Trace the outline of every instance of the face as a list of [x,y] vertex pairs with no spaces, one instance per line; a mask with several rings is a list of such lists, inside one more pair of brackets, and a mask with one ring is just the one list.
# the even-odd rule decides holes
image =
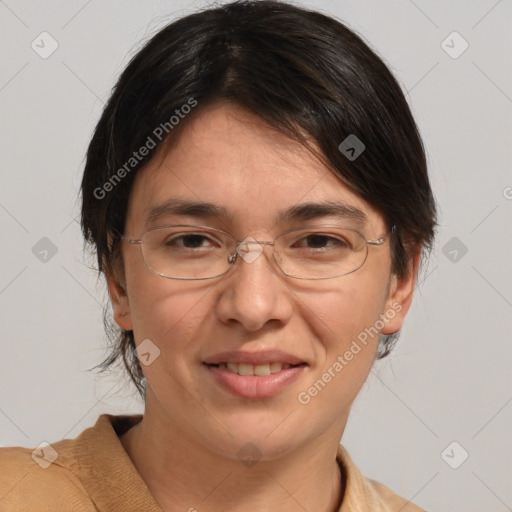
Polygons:
[[[144,264],[139,245],[122,243],[125,273],[121,285],[109,276],[109,286],[116,322],[124,329],[133,330],[137,346],[145,342],[158,357],[142,367],[148,383],[146,409],[172,429],[207,450],[234,458],[245,443],[252,442],[269,461],[330,436],[339,442],[351,404],[369,374],[376,352],[380,332],[389,333],[399,330],[410,303],[416,269],[414,261],[409,276],[398,280],[392,273],[389,240],[378,246],[369,245],[367,261],[359,270],[344,276],[325,280],[301,280],[284,275],[274,262],[270,245],[252,263],[240,258],[226,275],[208,280],[173,280],[154,274]],[[250,237],[271,242],[283,232],[306,225],[353,224],[355,219],[336,216],[336,212],[307,220],[290,216],[283,222],[278,214],[306,203],[338,203],[363,212],[365,219],[359,228],[366,239],[377,239],[388,234],[382,215],[354,193],[304,147],[264,123],[261,119],[235,106],[221,103],[207,107],[185,127],[177,143],[165,153],[161,151],[137,176],[131,193],[124,236],[139,239],[146,229],[163,225],[184,224],[207,226],[229,232],[238,242]],[[147,222],[150,211],[170,200],[210,203],[227,214],[205,211],[167,212]],[[237,374],[254,372],[251,362],[260,373],[268,373],[267,367],[276,373],[265,376]]]

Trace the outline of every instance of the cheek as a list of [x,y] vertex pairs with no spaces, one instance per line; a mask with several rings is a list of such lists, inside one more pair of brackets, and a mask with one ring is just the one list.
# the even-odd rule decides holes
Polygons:
[[375,359],[380,335],[380,319],[386,300],[385,286],[375,286],[375,280],[370,284],[361,279],[351,281],[348,277],[343,284],[343,288],[339,287],[316,294],[305,294],[303,298],[309,326],[321,343],[317,348],[318,365],[313,369],[311,383],[321,380],[335,383],[328,386],[330,390],[324,394],[325,400],[329,396],[338,400],[351,402],[366,379]]
[[309,290],[302,295],[301,299],[307,307],[310,325],[315,325],[321,333],[320,339],[325,340],[325,345],[330,349],[341,350],[362,332],[374,325],[383,311],[386,301],[386,288],[384,283],[379,284],[372,280],[360,279],[360,274],[357,279],[346,276],[343,282],[332,282],[315,291]]
[[151,364],[142,368],[148,383],[158,395],[171,403],[176,403],[183,399],[181,386],[175,386],[175,380],[187,382],[187,390],[200,397],[200,389],[194,389],[194,383],[190,376],[190,370],[197,362],[200,344],[194,343],[200,333],[205,332],[204,323],[209,317],[212,307],[210,301],[213,294],[209,293],[211,286],[198,288],[178,281],[168,281],[156,275],[157,281],[149,278],[138,290],[138,294],[133,306],[133,329],[136,346],[148,338],[159,350],[157,364]]
[[193,283],[166,279],[151,273],[146,268],[134,270],[129,277],[131,285],[128,291],[130,303],[130,309],[133,325],[134,336],[137,343],[147,338],[151,339],[160,347],[166,346],[171,339],[174,347],[181,344],[185,344],[207,315],[207,310],[212,308],[210,303],[211,291],[214,285],[210,283]]

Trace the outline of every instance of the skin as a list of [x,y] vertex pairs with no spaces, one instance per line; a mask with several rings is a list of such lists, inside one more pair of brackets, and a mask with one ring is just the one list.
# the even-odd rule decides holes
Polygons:
[[[370,246],[367,261],[358,271],[339,278],[320,281],[299,280],[284,276],[272,262],[270,246],[252,264],[239,260],[227,275],[206,281],[179,281],[156,276],[143,264],[139,246],[123,243],[124,276],[116,280],[112,273],[107,276],[115,320],[121,328],[134,331],[136,345],[149,338],[160,350],[160,356],[143,369],[148,383],[144,419],[120,438],[121,442],[159,505],[167,511],[199,510],[203,512],[226,510],[236,512],[316,510],[337,511],[344,493],[343,478],[335,458],[352,403],[368,375],[375,358],[379,336],[375,336],[307,406],[297,401],[298,393],[307,389],[348,349],[359,333],[399,303],[401,308],[381,331],[386,334],[399,330],[411,303],[418,264],[418,254],[411,260],[407,277],[399,279],[392,274],[389,242],[379,247]],[[382,215],[354,193],[307,150],[254,115],[226,102],[208,106],[188,122],[175,144],[165,152],[161,150],[137,176],[129,200],[125,237],[141,237],[148,210],[172,197],[217,203],[233,214],[230,220],[190,217],[166,217],[153,225],[180,223],[207,225],[230,232],[239,241],[249,236],[268,241],[297,224],[276,225],[277,211],[302,203],[337,200],[361,209],[368,217],[363,233],[369,239],[379,238],[388,232]],[[276,395],[261,400],[236,397],[220,387],[202,361],[218,352],[240,349],[252,352],[270,348],[294,354],[309,364],[297,380]],[[249,441],[258,447],[263,458],[250,468],[241,463],[236,454]],[[328,225],[330,218],[318,219]]]

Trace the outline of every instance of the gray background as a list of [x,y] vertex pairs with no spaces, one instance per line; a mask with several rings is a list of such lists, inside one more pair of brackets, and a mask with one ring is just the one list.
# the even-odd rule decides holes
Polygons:
[[[308,4],[340,18],[362,35],[384,57],[404,87],[426,144],[433,184],[440,207],[441,225],[436,248],[427,266],[398,348],[389,359],[377,363],[354,406],[343,441],[362,472],[431,511],[512,511],[512,453],[511,318],[512,298],[511,277],[512,143],[512,69],[509,58],[512,41],[512,1],[419,1],[320,1]],[[0,391],[0,444],[31,446],[77,435],[105,412],[114,414],[142,412],[142,404],[119,372],[101,376],[86,370],[101,361],[106,352],[101,313],[106,296],[104,286],[89,267],[93,259],[84,257],[79,227],[77,194],[86,146],[115,80],[141,42],[174,17],[206,5],[205,1],[50,1],[0,0],[0,45],[3,51],[0,72],[1,145],[0,204],[0,308],[1,322]],[[51,49],[49,38],[42,44],[39,33],[46,31],[58,42],[58,49],[45,60],[31,48],[32,41]],[[466,450],[470,457],[455,470],[463,459]],[[459,56],[466,40],[470,47]]]

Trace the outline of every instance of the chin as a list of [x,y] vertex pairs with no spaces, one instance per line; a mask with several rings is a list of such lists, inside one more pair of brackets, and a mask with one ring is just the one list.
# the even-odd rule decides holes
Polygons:
[[[306,441],[304,428],[283,421],[282,413],[269,416],[268,411],[258,415],[245,413],[244,417],[239,417],[235,415],[228,420],[220,420],[226,429],[232,436],[224,432],[220,439],[214,439],[218,437],[206,434],[205,438],[209,440],[209,450],[229,458],[241,460],[247,457],[265,461],[272,461],[284,457],[302,443]],[[300,434],[301,439],[296,438]]]

